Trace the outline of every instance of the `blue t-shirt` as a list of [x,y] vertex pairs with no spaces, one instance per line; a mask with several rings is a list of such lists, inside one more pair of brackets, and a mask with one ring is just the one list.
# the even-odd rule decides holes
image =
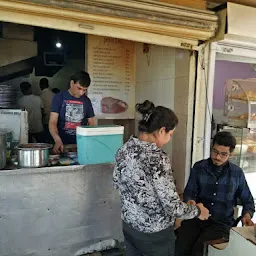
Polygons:
[[83,125],[88,125],[88,118],[94,117],[94,113],[92,105],[90,99],[85,95],[81,96],[80,98],[76,98],[71,95],[68,90],[64,92],[61,92],[56,94],[53,99],[51,107],[51,112],[55,112],[59,114],[58,123],[57,125],[58,129],[60,138],[61,137],[63,144],[76,144],[76,127]]

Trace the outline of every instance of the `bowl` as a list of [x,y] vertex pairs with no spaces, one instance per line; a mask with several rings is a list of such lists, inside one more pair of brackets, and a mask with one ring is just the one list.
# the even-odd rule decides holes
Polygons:
[[49,155],[49,160],[59,160],[60,156],[59,154],[51,154],[53,155]]
[[63,154],[67,157],[73,158],[77,157],[77,152],[67,152]]
[[60,164],[64,166],[67,166],[72,165],[76,163],[73,159],[65,157],[61,157],[59,161]]

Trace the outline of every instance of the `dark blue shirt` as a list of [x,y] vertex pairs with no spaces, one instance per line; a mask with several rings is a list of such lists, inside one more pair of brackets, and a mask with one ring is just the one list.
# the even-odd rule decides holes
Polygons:
[[58,129],[60,138],[61,137],[63,144],[76,144],[76,127],[83,125],[88,125],[88,118],[94,117],[94,113],[92,105],[90,100],[85,94],[79,98],[75,98],[67,91],[64,92],[61,92],[55,95],[53,99],[51,108],[51,112],[55,112],[59,114],[58,123],[57,125]]
[[242,169],[235,165],[229,162],[222,168],[221,174],[215,175],[216,168],[210,159],[197,162],[191,170],[190,177],[184,192],[184,201],[193,200],[199,203],[203,203],[205,207],[209,209],[211,215],[211,219],[230,226],[234,223],[234,209],[239,199],[243,207],[243,211],[242,214],[248,213],[253,216],[255,209],[253,198],[248,186]]

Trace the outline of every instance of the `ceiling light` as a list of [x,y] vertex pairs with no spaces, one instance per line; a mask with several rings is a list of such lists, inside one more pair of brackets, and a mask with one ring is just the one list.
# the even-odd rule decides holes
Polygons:
[[56,47],[58,48],[62,48],[62,46],[61,42],[56,42]]

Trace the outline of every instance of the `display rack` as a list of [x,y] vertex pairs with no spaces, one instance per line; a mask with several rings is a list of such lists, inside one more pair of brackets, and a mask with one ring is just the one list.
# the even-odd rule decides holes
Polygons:
[[226,81],[225,90],[225,101],[224,114],[227,118],[228,124],[235,127],[248,128],[256,128],[256,79],[247,79],[243,80],[235,79],[231,79]]
[[242,168],[245,173],[249,173],[256,172],[256,129],[241,128],[235,127],[225,126],[220,130],[224,131],[228,131],[231,132],[236,139],[237,143],[237,145],[233,153],[230,158],[230,161]]

